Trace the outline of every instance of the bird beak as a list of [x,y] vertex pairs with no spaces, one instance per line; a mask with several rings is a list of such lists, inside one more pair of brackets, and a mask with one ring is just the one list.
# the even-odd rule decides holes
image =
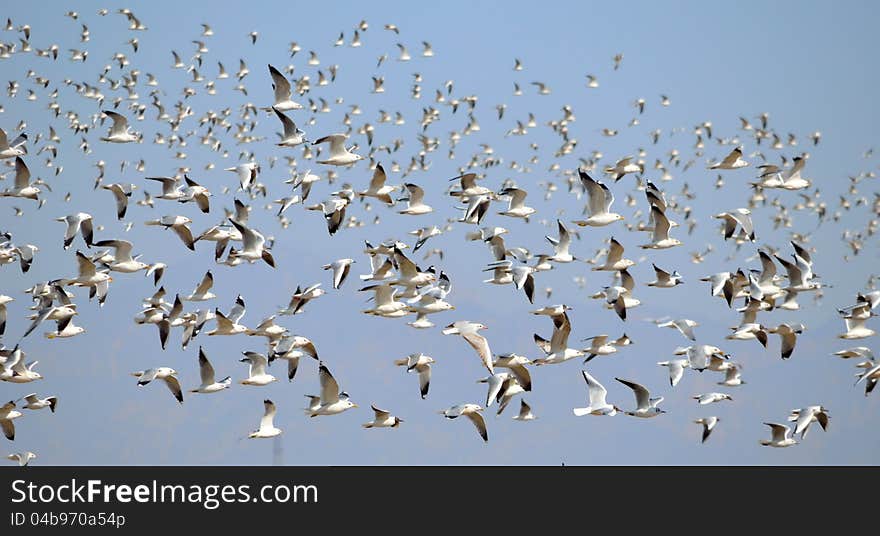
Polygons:
[[360,406],[359,405],[355,403],[354,403],[352,407],[356,408]]

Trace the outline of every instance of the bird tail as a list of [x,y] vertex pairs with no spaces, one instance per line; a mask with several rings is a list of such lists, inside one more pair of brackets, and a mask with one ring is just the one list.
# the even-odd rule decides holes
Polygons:
[[587,415],[591,413],[591,408],[575,408],[574,407],[573,412],[575,416],[582,416]]

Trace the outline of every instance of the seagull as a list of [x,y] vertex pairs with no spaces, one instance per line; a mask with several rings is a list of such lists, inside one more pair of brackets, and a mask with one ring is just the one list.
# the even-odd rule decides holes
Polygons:
[[274,92],[274,105],[271,107],[281,112],[302,109],[302,105],[291,100],[291,84],[283,74],[269,63],[268,67],[272,80],[272,84]]
[[506,210],[498,212],[499,215],[525,219],[527,222],[529,217],[535,213],[536,209],[525,205],[525,200],[527,196],[527,192],[523,189],[512,187],[507,187],[498,192],[498,196],[510,196],[509,206]]
[[249,329],[247,333],[250,336],[258,336],[267,337],[270,347],[286,335],[288,331],[285,327],[277,325],[274,321],[276,315],[271,315],[261,321],[255,329],[251,330]]
[[8,139],[6,131],[0,128],[0,159],[16,158],[27,154],[27,150],[25,144],[27,142],[28,138],[26,134],[22,134],[10,143]]
[[728,357],[720,348],[710,345],[696,345],[678,349],[676,351],[676,355],[686,354],[689,367],[700,372],[711,366],[712,359],[719,358],[719,359]]
[[274,376],[265,372],[268,365],[268,360],[266,356],[262,354],[250,351],[241,352],[246,357],[239,361],[249,363],[249,371],[248,378],[240,381],[241,385],[265,386],[278,380]]
[[248,327],[238,323],[246,312],[245,305],[243,298],[239,295],[236,300],[235,304],[230,311],[229,315],[227,316],[220,312],[219,309],[215,309],[216,328],[206,334],[210,336],[219,335],[234,335],[248,333]]
[[308,302],[325,294],[327,292],[320,288],[321,283],[316,283],[303,290],[298,285],[290,300],[288,307],[279,311],[279,315],[293,315],[302,313],[305,306]]
[[651,399],[649,391],[640,384],[619,378],[614,379],[632,389],[636,398],[636,409],[632,411],[626,411],[625,414],[636,417],[647,418],[653,417],[666,412],[656,406],[663,401],[663,397]]
[[241,250],[231,250],[229,254],[229,258],[246,260],[251,263],[262,260],[275,269],[275,263],[274,258],[269,250],[265,247],[266,239],[260,232],[230,218],[229,220],[237,230],[242,234],[243,246]]
[[583,364],[585,364],[597,356],[603,356],[612,354],[618,352],[617,347],[613,344],[608,344],[608,335],[602,334],[604,335],[597,335],[584,340],[590,340],[592,345],[588,348],[583,350],[588,355]]
[[741,365],[731,363],[724,369],[725,373],[725,380],[716,383],[719,385],[728,386],[732,387],[742,385],[746,383],[741,378]]
[[864,361],[856,365],[859,368],[865,369],[865,371],[856,375],[858,378],[856,385],[866,380],[865,392],[865,396],[868,396],[873,390],[880,378],[880,365],[875,360],[871,359],[870,360]]
[[356,403],[351,402],[347,394],[339,390],[338,383],[327,368],[323,363],[319,363],[319,377],[321,388],[321,394],[316,407],[311,407],[305,411],[311,417],[315,417],[321,415],[333,415],[341,413],[352,408],[358,407]]
[[569,249],[571,242],[571,235],[561,220],[557,220],[559,235],[558,239],[548,236],[544,236],[554,247],[554,254],[547,260],[560,263],[567,263],[572,262],[577,259],[569,253]]
[[[15,300],[9,296],[0,294],[0,337],[2,337],[5,332],[7,319],[7,304]],[[22,336],[22,338],[26,337],[27,335],[35,326],[32,326],[25,335]]]
[[537,271],[535,267],[521,264],[517,264],[510,260],[503,260],[487,265],[489,266],[485,271],[496,271],[500,270],[502,273],[511,275],[511,281],[517,290],[523,290],[530,303],[534,303],[534,299],[535,283],[533,274]]
[[675,387],[679,382],[683,375],[684,369],[689,367],[690,363],[688,359],[677,359],[673,360],[663,361],[657,363],[658,365],[667,367],[669,372],[670,386]]
[[294,121],[282,113],[277,107],[273,107],[272,109],[282,124],[283,128],[283,133],[280,140],[276,145],[280,147],[294,148],[307,142],[305,138],[305,134],[302,130],[298,128]]
[[500,415],[515,395],[526,391],[519,384],[517,378],[512,373],[502,372],[478,380],[478,383],[487,383],[489,387],[487,398],[486,407],[490,407],[493,402],[497,401],[499,404],[498,414]]
[[9,401],[0,408],[0,427],[2,427],[3,432],[7,439],[11,440],[15,440],[15,429],[13,420],[22,416],[23,414],[15,409],[16,406],[14,401]]
[[184,179],[187,185],[187,187],[182,193],[181,197],[177,201],[181,203],[194,202],[198,206],[202,213],[209,213],[210,209],[210,198],[212,194],[207,189],[188,177],[187,175],[184,175]]
[[774,333],[779,335],[781,339],[781,355],[782,359],[788,359],[793,352],[796,344],[797,335],[803,332],[805,328],[802,324],[798,324],[790,325],[783,323],[774,328],[767,329],[767,333]]
[[253,185],[255,184],[257,177],[261,171],[261,165],[251,162],[242,164],[224,169],[237,174],[239,178],[240,190],[245,191],[250,191]]
[[338,289],[346,279],[350,271],[351,263],[357,262],[352,259],[346,258],[337,260],[329,264],[323,265],[323,270],[332,270],[333,276],[333,288]]
[[167,367],[160,367],[152,369],[148,369],[144,371],[140,371],[132,372],[131,375],[138,378],[137,386],[141,386],[149,384],[152,380],[162,380],[172,393],[179,403],[183,404],[183,394],[177,377],[177,373],[174,369]]
[[480,413],[484,409],[476,404],[460,404],[439,412],[448,419],[454,419],[460,416],[466,416],[474,425],[484,441],[488,443],[488,435],[486,425],[482,415]]
[[396,300],[398,289],[388,284],[381,284],[361,288],[360,291],[373,291],[374,295],[373,299],[374,303],[374,307],[363,311],[363,313],[388,318],[395,318],[405,316],[410,313],[408,305],[404,302]]
[[421,215],[433,212],[433,207],[424,203],[424,197],[425,193],[423,189],[417,185],[410,183],[406,183],[403,185],[409,195],[405,200],[407,201],[407,207],[399,211],[397,213],[408,215]]
[[614,237],[610,237],[610,246],[607,255],[605,264],[600,266],[595,266],[591,269],[594,271],[618,271],[625,270],[635,264],[632,260],[623,258],[624,248]]
[[165,273],[165,269],[169,266],[163,262],[153,262],[147,270],[147,274],[143,274],[147,277],[153,276],[153,285],[158,285],[162,277]]
[[593,226],[598,227],[605,226],[625,218],[621,215],[610,211],[614,200],[614,196],[608,187],[601,182],[593,179],[584,171],[579,168],[578,173],[585,192],[588,194],[589,199],[586,207],[590,215],[586,220],[577,220],[573,222],[580,226]]
[[196,389],[189,390],[192,393],[200,393],[207,394],[219,392],[230,387],[232,379],[228,376],[218,382],[215,379],[215,371],[200,345],[198,357],[201,383]]
[[160,182],[162,185],[162,192],[160,195],[156,195],[155,198],[167,200],[172,200],[176,201],[181,199],[185,195],[181,188],[179,179],[175,177],[146,177],[146,180],[150,180]]
[[345,134],[332,134],[323,137],[313,142],[312,145],[318,145],[324,143],[330,143],[330,155],[327,159],[317,161],[317,163],[338,166],[349,166],[364,158],[363,156],[352,153],[345,146],[345,140],[349,137]]
[[167,229],[171,229],[181,240],[188,249],[195,251],[195,240],[193,239],[192,232],[187,226],[193,222],[190,218],[183,216],[164,216],[160,219],[147,221],[145,225],[152,226],[161,226]]
[[[442,230],[435,225],[424,227],[410,232],[408,233],[417,237],[417,241],[412,251],[416,251],[422,247],[427,241],[429,239],[435,236],[442,234]],[[381,262],[381,260],[376,256],[371,256],[371,258]],[[383,264],[379,264],[380,268]],[[374,275],[376,272],[374,269]]]
[[650,244],[639,245],[643,249],[666,249],[683,244],[680,240],[669,237],[670,222],[663,211],[660,210],[656,205],[652,205],[651,212],[652,219],[654,223],[652,234],[652,240]]
[[525,365],[530,364],[530,361],[525,357],[512,353],[498,356],[494,363],[494,367],[508,368],[515,377],[518,383],[524,391],[531,391],[532,380],[529,372]]
[[748,166],[750,164],[742,158],[743,154],[742,147],[736,147],[721,161],[707,167],[712,170],[719,169],[728,170],[737,169]]
[[533,420],[537,418],[531,411],[531,407],[527,404],[525,400],[521,399],[521,405],[519,414],[512,417],[514,420],[525,421]]
[[214,281],[212,272],[209,269],[205,274],[200,282],[193,292],[187,296],[180,298],[185,301],[204,301],[216,298],[217,296],[209,290],[213,287]]
[[612,167],[607,167],[605,170],[606,173],[613,174],[615,182],[619,181],[624,175],[632,173],[642,173],[644,170],[642,165],[638,164],[632,163],[632,157],[626,157],[617,161],[617,163]]
[[23,408],[34,410],[39,410],[48,407],[52,413],[54,413],[58,400],[56,396],[50,396],[42,399],[37,396],[36,393],[32,393],[24,396],[19,400],[24,399],[26,403]]
[[861,346],[847,349],[836,352],[833,355],[840,357],[844,359],[855,358],[863,358],[874,359],[874,355],[871,349],[867,347]]
[[248,438],[267,438],[274,437],[282,433],[282,430],[275,427],[273,422],[276,412],[276,405],[269,399],[264,399],[264,414],[261,419],[259,429],[249,434]]
[[801,177],[801,173],[807,161],[801,156],[793,157],[793,164],[792,168],[785,172],[780,174],[781,184],[781,188],[792,191],[793,190],[798,190],[807,188],[811,186],[811,181]]
[[90,248],[93,244],[93,230],[92,215],[81,212],[69,216],[56,218],[56,221],[65,223],[67,226],[64,238],[63,249],[68,250],[77,234],[81,233],[85,244]]
[[404,359],[394,360],[396,366],[405,366],[407,372],[415,371],[418,373],[420,393],[422,399],[426,398],[429,390],[431,374],[431,365],[436,361],[431,357],[420,353],[411,354]]
[[403,419],[391,415],[388,411],[377,408],[374,404],[370,406],[374,412],[375,416],[373,421],[361,425],[365,428],[382,428],[386,427],[393,428],[398,427],[400,423],[404,422]]
[[304,355],[308,355],[317,361],[319,360],[318,354],[312,341],[305,337],[297,335],[293,336],[284,335],[277,343],[268,358],[269,364],[276,359],[285,359],[288,363],[288,380],[292,381],[297,371],[300,357]]
[[792,410],[788,420],[792,422],[796,422],[795,428],[792,434],[801,434],[801,440],[805,439],[811,424],[818,421],[823,430],[827,430],[830,418],[827,409],[820,405],[816,405]]
[[[131,197],[134,185],[125,185],[118,183],[112,184],[102,184],[101,188],[109,191],[113,193],[116,204],[117,214],[117,219],[122,222],[127,212],[128,202],[128,198]],[[145,195],[149,195],[147,191]]]
[[703,425],[703,429],[701,443],[705,443],[709,437],[712,431],[716,426],[720,419],[714,416],[709,416],[711,417],[702,418],[695,420],[694,423]]
[[589,415],[604,416],[602,415],[612,416],[616,415],[621,410],[616,406],[606,403],[607,389],[594,378],[585,370],[582,370],[582,374],[587,384],[589,393],[589,406],[585,408],[574,408],[573,413],[577,416]]
[[357,192],[360,197],[373,197],[389,205],[393,205],[394,201],[390,194],[397,189],[397,187],[385,185],[387,178],[386,173],[381,164],[377,164],[374,173],[367,190]]
[[[33,321],[21,338],[22,340],[31,333],[44,321],[49,320],[55,320],[58,324],[58,332],[65,331],[67,324],[72,321],[72,317],[78,314],[76,305],[71,302],[65,291],[56,285],[51,294],[41,296],[39,308],[38,312],[28,318]],[[6,296],[0,296],[0,304],[2,315],[0,322],[5,322],[5,304],[13,299]],[[0,334],[1,336],[6,326],[0,325]],[[57,307],[53,304],[57,299],[60,303]]]
[[534,360],[532,363],[536,365],[553,364],[561,363],[585,355],[585,351],[567,347],[571,329],[571,324],[567,313],[564,311],[559,314],[551,314],[550,316],[554,323],[554,330],[549,342],[536,334],[532,335],[536,344],[547,356],[547,357]]
[[80,251],[76,251],[76,256],[78,267],[78,276],[72,279],[59,280],[59,283],[66,285],[72,285],[93,288],[101,303],[105,299],[109,283],[112,279],[108,272],[102,271],[98,271],[94,263]]
[[36,454],[27,450],[26,452],[10,454],[6,456],[7,459],[18,462],[21,467],[27,466],[31,460],[37,458]]
[[417,329],[425,329],[430,328],[435,326],[435,324],[429,320],[426,313],[417,313],[415,320],[407,323],[409,325]]
[[62,338],[70,338],[81,334],[85,332],[85,329],[80,326],[76,326],[73,321],[72,317],[65,319],[56,321],[56,330],[53,332],[45,332],[44,336],[49,339]]
[[647,283],[647,286],[658,288],[673,288],[678,285],[683,283],[682,277],[678,271],[668,272],[660,268],[655,264],[651,263],[655,273],[656,277],[655,281]]
[[724,236],[725,240],[732,237],[738,225],[740,226],[745,236],[751,241],[755,242],[755,234],[753,224],[750,216],[751,211],[744,208],[738,208],[733,211],[720,213],[713,216],[716,219],[722,219],[724,222]]
[[27,166],[21,158],[16,155],[15,164],[15,176],[13,188],[0,191],[0,197],[15,197],[34,200],[39,202],[38,194],[42,191],[35,184],[30,182],[31,175]]
[[705,405],[717,402],[724,400],[734,400],[729,395],[722,393],[712,392],[692,397],[693,399],[698,400],[699,405]]
[[127,118],[116,112],[106,110],[102,112],[113,120],[113,124],[109,132],[108,136],[99,138],[103,141],[114,143],[124,143],[139,142],[142,138],[142,134],[130,131]]
[[696,340],[695,334],[693,328],[699,325],[697,322],[692,320],[691,319],[680,319],[658,323],[657,326],[661,328],[665,327],[677,329],[681,334],[692,341]]
[[105,264],[110,270],[123,273],[134,273],[143,270],[151,269],[151,265],[141,262],[132,256],[133,244],[125,240],[103,240],[92,244],[98,247],[112,247],[115,251],[112,262]]
[[792,438],[792,431],[790,427],[786,425],[777,423],[771,423],[765,422],[764,424],[770,427],[771,431],[771,440],[760,440],[760,444],[763,446],[769,446],[779,448],[789,447],[798,443],[795,439]]
[[478,177],[476,173],[467,173],[452,178],[450,181],[454,181],[458,180],[460,184],[460,190],[456,190],[449,192],[449,195],[462,198],[467,198],[491,194],[492,192],[489,188],[476,184]]
[[837,336],[838,338],[850,340],[870,337],[876,334],[876,331],[865,326],[866,318],[845,318],[846,332]]
[[461,335],[464,339],[477,353],[484,366],[489,370],[490,374],[494,374],[494,369],[492,359],[492,354],[487,339],[478,333],[482,330],[489,328],[482,324],[469,321],[457,321],[445,327],[441,332],[445,335]]

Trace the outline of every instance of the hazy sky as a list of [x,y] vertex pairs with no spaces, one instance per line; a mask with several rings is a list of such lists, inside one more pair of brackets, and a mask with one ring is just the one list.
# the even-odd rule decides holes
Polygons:
[[[238,385],[248,368],[238,361],[243,350],[265,351],[264,338],[199,336],[184,352],[177,329],[163,353],[154,326],[135,326],[133,318],[155,287],[141,274],[116,274],[104,309],[76,290],[84,335],[67,340],[46,340],[43,325],[23,346],[45,379],[27,385],[0,384],[0,397],[11,399],[33,392],[60,397],[57,412],[29,412],[17,422],[17,439],[2,448],[37,452],[40,464],[270,464],[298,464],[871,464],[880,445],[880,395],[865,398],[852,364],[828,355],[835,350],[875,341],[838,341],[843,326],[834,309],[849,304],[878,264],[877,243],[869,238],[855,260],[841,237],[846,229],[862,230],[870,215],[870,202],[818,227],[814,213],[794,213],[794,228],[773,230],[771,206],[753,211],[759,241],[741,248],[722,241],[712,214],[746,206],[756,169],[725,172],[725,187],[717,191],[706,163],[731,149],[706,138],[703,156],[695,158],[693,126],[711,120],[715,137],[740,136],[748,156],[757,146],[740,128],[739,115],[756,122],[763,111],[779,135],[795,134],[800,144],[777,151],[761,145],[769,162],[810,151],[806,172],[833,212],[853,175],[876,168],[878,160],[861,157],[877,138],[875,3],[756,2],[722,6],[693,2],[598,4],[513,2],[493,6],[481,3],[336,2],[322,9],[279,3],[126,3],[149,29],[132,33],[115,3],[106,17],[96,15],[98,4],[69,2],[39,8],[13,2],[3,11],[16,25],[30,24],[32,48],[60,47],[58,62],[27,53],[0,61],[3,83],[20,83],[17,97],[3,96],[0,125],[10,133],[24,120],[29,135],[58,131],[58,177],[32,143],[26,162],[54,188],[41,211],[24,199],[0,199],[0,228],[41,249],[28,275],[14,265],[0,267],[0,293],[12,295],[5,344],[12,346],[26,326],[27,286],[75,273],[80,237],[67,253],[60,249],[64,227],[53,218],[85,210],[104,228],[96,237],[130,239],[145,261],[169,264],[163,284],[170,294],[190,292],[208,268],[213,270],[218,299],[201,305],[227,310],[238,292],[247,300],[245,323],[251,327],[286,303],[295,287],[321,281],[329,292],[295,317],[281,317],[280,324],[312,339],[338,381],[361,408],[334,417],[305,418],[305,395],[319,392],[315,361],[303,359],[297,379],[259,388]],[[369,270],[362,242],[398,238],[412,244],[408,231],[461,215],[444,190],[483,142],[504,162],[486,171],[485,185],[496,189],[508,177],[530,192],[527,202],[539,212],[529,223],[500,216],[495,203],[483,224],[508,227],[507,244],[546,253],[556,217],[577,220],[583,207],[551,165],[572,170],[595,149],[602,152],[601,168],[644,147],[648,179],[660,180],[652,162],[678,148],[683,162],[696,158],[690,170],[669,167],[674,180],[660,184],[671,197],[687,182],[697,198],[688,202],[699,225],[690,237],[683,226],[672,231],[685,246],[642,256],[648,234],[625,231],[624,224],[582,229],[571,251],[587,259],[613,234],[639,264],[631,270],[642,305],[624,323],[590,296],[610,280],[579,261],[537,275],[537,287],[554,289],[549,300],[540,292],[534,307],[513,287],[482,284],[491,255],[484,244],[463,239],[470,226],[459,224],[412,256],[418,263],[429,248],[443,248],[447,256],[429,260],[452,277],[454,311],[431,317],[438,327],[415,331],[402,319],[370,318],[357,275]],[[279,122],[261,112],[255,132],[266,140],[242,146],[220,132],[228,157],[199,144],[199,116],[229,107],[233,124],[243,103],[267,106],[273,101],[266,63],[312,76],[312,92],[298,100],[325,98],[333,109],[310,125],[308,109],[290,114],[311,138],[344,130],[343,116],[355,102],[364,110],[352,124],[373,123],[377,145],[403,139],[399,153],[377,156],[389,171],[389,184],[412,181],[424,187],[435,214],[407,218],[373,202],[370,213],[357,201],[348,212],[367,224],[329,237],[321,215],[293,206],[287,230],[262,206],[288,193],[285,156],[302,152],[273,146]],[[555,302],[571,305],[572,345],[589,335],[629,333],[636,344],[590,363],[589,371],[609,389],[609,401],[627,409],[635,404],[630,390],[614,381],[615,375],[645,384],[669,413],[654,419],[573,417],[587,397],[579,360],[533,370],[533,392],[525,394],[539,420],[513,422],[518,400],[500,417],[486,411],[490,441],[485,445],[467,420],[447,421],[436,412],[457,403],[485,403],[484,368],[462,338],[443,336],[439,328],[459,318],[483,322],[493,351],[540,357],[531,334],[550,337],[552,322],[527,311]],[[787,256],[789,232],[811,233],[816,271],[831,287],[819,303],[804,294],[799,312],[777,311],[759,317],[766,324],[802,322],[807,326],[790,361],[781,361],[776,335],[766,351],[755,342],[723,340],[739,317],[697,280],[718,271],[761,267],[752,257],[759,245],[779,246]],[[270,196],[252,202],[251,224],[275,239],[276,270],[261,263],[233,268],[213,265],[213,242],[188,251],[173,234],[142,223],[163,215],[186,214],[197,233],[218,222],[232,202],[237,178],[221,169],[238,163],[240,151],[254,151]],[[75,110],[84,121],[100,109],[62,81],[95,83],[105,63],[114,81],[123,74],[111,57],[122,51],[141,75],[137,89],[148,119],[132,126],[144,134],[145,144],[112,145],[99,142],[109,123],[87,133],[91,153],[80,151],[80,139],[46,109],[55,88],[62,111]],[[111,193],[92,189],[100,159],[107,163],[106,182],[130,182],[156,194],[158,187],[143,177],[174,174],[181,165],[214,193],[210,215],[161,199],[153,209],[130,204],[131,232],[116,220]],[[689,342],[674,330],[659,329],[646,319],[666,316],[698,319],[698,343],[719,345],[743,364],[746,386],[723,388],[720,373],[689,371],[675,389],[658,362]],[[139,388],[128,372],[158,366],[174,366],[187,390],[199,384],[197,353],[202,344],[220,377],[232,375],[233,388],[217,395],[190,395],[180,407],[161,384]],[[792,408],[823,403],[833,415],[828,433],[814,429],[804,442],[786,450],[760,447],[757,440],[770,436],[762,421],[783,422]],[[171,128],[155,120],[145,74],[154,73],[168,114],[190,86],[198,93],[184,102],[195,112],[180,127],[187,134],[186,161],[150,141]],[[234,91],[235,79],[218,80],[213,97],[184,70],[171,69],[173,48],[188,65],[195,51],[194,39],[206,40],[201,75],[214,80],[219,60],[234,74],[242,57],[252,72],[243,80],[249,95]],[[437,107],[442,117],[425,132],[441,141],[427,172],[390,173],[392,160],[405,169],[418,150],[422,109]],[[467,111],[434,102],[435,90],[453,80],[452,98],[480,97],[474,113],[482,129],[462,139],[449,160],[449,133],[468,124]],[[392,363],[414,351],[437,359],[428,400],[419,399],[417,379]],[[647,205],[632,176],[612,185],[617,208],[634,225]],[[309,202],[323,200],[345,181],[363,189],[372,174],[364,162],[314,186]],[[241,440],[258,426],[264,397],[276,401],[280,440]],[[575,110],[569,133],[579,141],[574,153],[555,159],[560,140],[545,123],[562,117],[564,104]],[[346,256],[358,260],[343,288],[334,292],[321,265]],[[406,419],[398,430],[363,430],[372,403]],[[649,289],[653,263],[682,272],[686,283],[674,289]],[[693,418],[716,414],[722,421],[704,446]],[[699,407],[692,396],[711,391],[728,392],[734,401]],[[524,136],[503,136],[531,112],[539,123]],[[316,70],[339,64],[337,82],[318,88]],[[379,110],[403,113],[406,125],[378,124]],[[369,21],[359,49],[347,45],[361,19]],[[639,125],[629,127],[639,97],[648,101]],[[767,192],[789,206],[801,200],[796,192]],[[67,61],[71,47],[90,51],[85,64]],[[423,74],[421,100],[409,96],[415,72]],[[560,189],[546,202],[538,184],[554,180]],[[710,242],[716,248],[701,265],[689,261]],[[370,94],[375,75],[385,76],[385,94]],[[406,44],[413,61],[397,62],[397,42]],[[46,90],[26,77],[30,70],[51,80]],[[873,201],[874,182],[863,181],[858,193]],[[299,169],[326,173],[322,166],[299,158]],[[553,93],[538,96],[533,80],[547,82]],[[436,56],[423,59],[421,41],[430,41]],[[119,163],[146,159],[145,173]],[[108,101],[128,93],[102,85]],[[18,42],[20,32],[0,32],[0,41]],[[80,23],[88,25],[92,39],[80,44]],[[586,89],[587,73],[598,76],[599,89]],[[200,37],[202,21],[213,26],[214,37]],[[310,49],[318,53],[320,66],[306,65]],[[808,135],[821,130],[822,143],[812,148]],[[292,60],[287,51],[292,40],[303,48]],[[497,121],[495,105],[508,105],[503,121]],[[649,132],[662,129],[661,143],[652,145]],[[400,26],[399,36],[382,29],[387,22]],[[530,167],[528,174],[509,168],[513,161]],[[137,54],[125,43],[133,36],[140,40]],[[612,57],[623,52],[622,66],[614,72]],[[63,16],[68,9],[79,10],[79,22]],[[602,128],[619,129],[617,137],[603,137]],[[624,204],[628,192],[638,200],[635,208]],[[660,94],[670,96],[671,106],[660,107]],[[514,58],[522,59],[524,71],[514,72]],[[352,135],[365,154],[366,138]],[[347,46],[332,46],[342,31]],[[270,369],[283,379],[283,362]]]

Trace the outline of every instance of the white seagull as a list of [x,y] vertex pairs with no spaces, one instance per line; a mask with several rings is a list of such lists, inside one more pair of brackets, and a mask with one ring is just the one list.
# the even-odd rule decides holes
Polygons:
[[488,442],[488,435],[486,425],[482,415],[479,413],[484,409],[476,404],[460,404],[439,412],[448,419],[454,419],[460,416],[465,416],[473,423],[484,442]]
[[323,363],[319,363],[319,377],[321,389],[321,394],[318,400],[318,404],[310,406],[305,412],[311,417],[315,417],[321,415],[333,415],[341,413],[349,409],[358,407],[358,405],[350,401],[346,392],[340,392],[338,383],[327,368]]
[[714,416],[704,418],[696,419],[694,423],[703,425],[703,430],[702,434],[701,443],[705,443],[709,437],[712,431],[716,426],[720,419]]
[[219,392],[230,387],[232,379],[228,376],[218,382],[215,379],[215,372],[213,367],[204,352],[200,345],[198,357],[201,383],[196,389],[189,390],[192,393],[200,393],[207,394]]
[[429,390],[431,375],[431,364],[436,363],[432,357],[419,353],[414,353],[403,359],[395,360],[395,365],[406,367],[406,372],[416,371],[418,374],[420,394],[422,399],[426,398]]
[[588,386],[589,399],[589,403],[588,407],[582,408],[574,408],[573,413],[577,416],[589,415],[604,416],[614,416],[621,410],[616,406],[606,402],[607,389],[589,374],[586,370],[582,370],[582,374]]
[[140,387],[148,384],[154,380],[162,380],[172,393],[179,403],[183,404],[183,394],[177,377],[177,373],[174,369],[167,367],[159,367],[142,371],[131,372],[131,375],[138,378],[137,385]]
[[338,166],[349,166],[365,158],[357,154],[351,153],[349,149],[345,147],[345,140],[349,137],[344,134],[332,134],[323,137],[313,142],[312,145],[317,145],[330,142],[330,156],[326,159],[317,161],[317,163]]
[[128,143],[140,141],[142,137],[142,134],[130,131],[127,118],[116,112],[106,110],[102,112],[113,120],[113,124],[109,132],[108,136],[99,138],[103,141],[114,143]]
[[278,380],[274,376],[266,372],[268,365],[268,360],[266,356],[256,352],[246,351],[242,353],[245,357],[239,361],[249,363],[249,371],[248,378],[240,381],[241,385],[264,386]]
[[769,446],[779,448],[789,447],[798,443],[792,436],[792,431],[790,427],[786,425],[777,423],[771,423],[765,422],[764,424],[770,427],[771,431],[771,440],[760,440],[760,444],[763,446]]
[[404,420],[392,415],[388,411],[377,408],[374,404],[370,406],[374,412],[375,416],[373,421],[361,425],[365,428],[386,428],[384,427],[393,428],[398,427],[400,423],[404,422]]
[[579,176],[584,189],[588,195],[589,199],[586,207],[589,212],[589,217],[585,220],[577,220],[573,222],[580,226],[593,226],[598,227],[605,226],[625,218],[621,215],[610,211],[614,200],[614,196],[608,187],[601,182],[593,179],[584,171],[579,169]]
[[276,413],[276,405],[269,399],[264,399],[264,414],[261,419],[259,429],[249,434],[248,438],[268,438],[276,436],[282,433],[282,430],[275,427],[274,424],[274,417]]

